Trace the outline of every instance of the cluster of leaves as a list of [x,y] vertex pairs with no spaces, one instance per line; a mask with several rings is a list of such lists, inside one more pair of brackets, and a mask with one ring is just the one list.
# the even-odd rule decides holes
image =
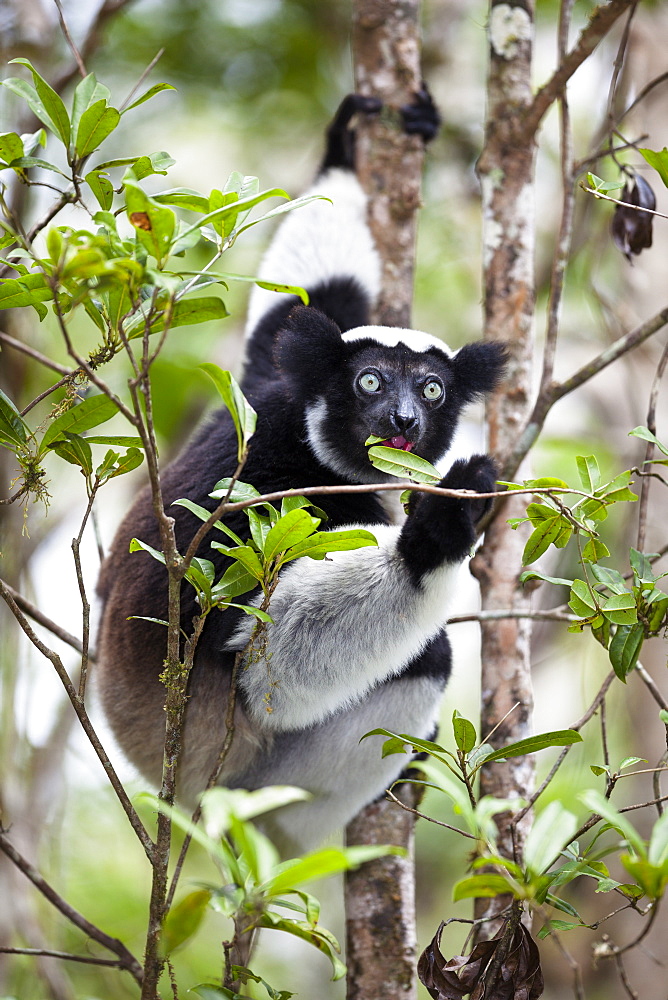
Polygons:
[[[576,618],[568,629],[578,632],[588,627],[609,652],[610,661],[622,681],[635,666],[644,640],[661,633],[668,622],[668,596],[656,586],[664,574],[655,575],[652,569],[651,555],[630,549],[631,574],[627,580],[619,571],[600,564],[611,554],[600,537],[600,527],[612,505],[637,501],[637,496],[631,489],[631,472],[626,470],[608,482],[603,482],[595,456],[577,457],[580,489],[572,487],[561,479],[547,478],[528,480],[521,485],[507,484],[511,490],[520,488],[545,491],[527,507],[526,517],[514,519],[509,523],[515,528],[528,521],[533,529],[524,549],[523,563],[531,565],[551,547],[564,548],[572,538],[576,539],[583,577],[574,579],[549,576],[536,569],[526,570],[521,577],[521,581],[540,580],[570,588],[568,605]],[[653,440],[665,452],[663,447],[646,428],[636,428],[631,434]],[[564,493],[575,494],[575,500],[566,503]]]
[[[211,909],[230,918],[241,919],[249,934],[258,927],[279,930],[305,941],[322,952],[331,962],[333,980],[345,975],[345,966],[339,957],[340,948],[334,936],[319,923],[320,907],[318,900],[301,887],[311,881],[333,875],[389,853],[401,854],[401,848],[381,846],[328,847],[301,857],[281,862],[274,845],[251,821],[271,810],[308,799],[308,792],[287,786],[274,786],[250,792],[217,787],[204,794],[203,801],[203,825],[195,827],[188,816],[174,808],[168,810],[172,820],[205,849],[218,868],[219,879],[187,894],[171,908],[164,921],[162,935],[163,953],[168,955],[188,941],[196,932],[206,912]],[[238,994],[224,987],[204,984],[194,989],[200,996],[238,998]],[[248,970],[237,970],[240,980],[262,982]],[[263,983],[272,1000],[286,999],[293,994],[276,993]],[[158,797],[146,796],[157,809],[167,809]]]
[[[13,131],[0,135],[0,170],[12,170],[24,183],[53,187],[25,172],[37,168],[57,174],[61,181],[59,205],[76,204],[88,214],[93,229],[54,226],[46,233],[46,254],[34,243],[41,226],[25,237],[2,198],[0,250],[5,250],[4,275],[0,280],[0,308],[33,307],[42,321],[52,309],[70,352],[79,362],[70,375],[70,392],[60,407],[80,407],[77,390],[94,371],[120,351],[159,333],[161,341],[170,329],[224,318],[228,313],[223,300],[208,288],[239,276],[213,271],[214,265],[242,232],[262,221],[303,204],[306,199],[289,202],[248,221],[249,211],[269,198],[289,198],[280,188],[260,191],[258,179],[233,172],[224,186],[205,195],[182,187],[148,195],[141,182],[154,175],[165,175],[174,161],[164,152],[102,160],[86,171],[86,161],[116,129],[123,115],[171,87],[165,83],[153,86],[121,112],[110,104],[110,91],[90,73],[75,88],[70,109],[27,60],[13,60],[29,68],[35,84],[11,77],[2,84],[24,100],[45,128],[24,137]],[[48,430],[40,441],[36,430],[28,428],[14,403],[3,396],[0,406],[0,442],[14,452],[23,476],[23,492],[46,496],[45,474],[40,461],[59,439],[62,457],[80,466],[88,481],[105,480],[137,466],[139,441],[111,438],[108,443],[129,447],[130,452],[109,454],[97,468],[79,434],[103,420],[86,423],[87,408],[79,412],[69,428],[62,424],[54,435]],[[66,326],[79,309],[85,310],[94,339],[78,356],[72,347]],[[201,241],[210,248],[209,260],[199,272],[170,263]],[[68,173],[52,161],[32,155],[49,133],[64,149]],[[257,282],[264,287],[305,296],[304,290],[270,282]],[[99,208],[89,209],[86,194],[92,194]],[[110,180],[116,171],[119,181]]]
[[[104,394],[92,395],[66,409],[54,418],[40,437],[26,423],[13,402],[0,389],[0,443],[14,452],[26,474],[32,477],[29,485],[39,494],[42,488],[43,474],[42,462],[47,454],[52,451],[69,463],[79,467],[85,479],[88,495],[92,496],[98,487],[115,477],[137,468],[143,459],[141,438],[135,436],[113,435],[83,435],[88,431],[112,418],[117,412],[116,404]],[[107,449],[101,462],[95,466],[91,444],[126,448],[124,452]]]
[[[63,386],[66,393],[45,422],[30,418],[6,395],[0,392],[0,444],[15,454],[24,480],[17,496],[30,493],[47,499],[44,460],[52,453],[81,469],[89,499],[110,479],[136,468],[152,443],[149,415],[136,394],[169,332],[180,327],[226,317],[225,303],[207,286],[224,285],[228,279],[255,280],[214,270],[219,258],[249,226],[312,200],[296,200],[248,221],[249,211],[269,198],[288,198],[281,189],[260,190],[257,179],[233,173],[225,185],[206,194],[183,188],[147,193],[144,179],[165,174],[173,162],[167,153],[103,158],[88,168],[87,161],[116,129],[122,115],[170,87],[158,84],[121,111],[111,105],[111,93],[90,74],[75,87],[70,109],[27,60],[15,60],[31,70],[33,84],[12,77],[2,83],[23,100],[45,127],[30,136],[10,132],[0,136],[0,171],[13,171],[25,184],[55,187],[34,177],[36,169],[56,175],[58,198],[48,218],[72,202],[89,215],[92,229],[53,226],[40,238],[48,223],[37,224],[28,236],[14,221],[2,194],[0,308],[33,308],[40,319],[54,321],[74,367],[53,390]],[[163,924],[162,949],[166,957],[195,933],[207,907],[244,921],[247,927],[271,927],[304,939],[329,957],[336,979],[344,973],[336,939],[320,925],[318,901],[299,888],[304,882],[347,869],[393,850],[385,847],[330,849],[281,865],[275,848],[249,821],[261,812],[306,797],[300,790],[266,789],[249,795],[211,791],[205,806],[206,832],[195,828],[176,811],[173,815],[215,858],[221,873],[220,883],[191,892],[168,912]],[[324,513],[300,496],[286,497],[279,510],[261,500],[252,485],[223,479],[211,493],[223,519],[226,503],[248,503],[249,539],[240,538],[220,518],[211,526],[216,536],[212,543],[231,563],[217,580],[213,561],[195,556],[188,563],[181,557],[185,578],[195,589],[203,616],[215,608],[239,607],[265,625],[272,621],[264,608],[234,603],[236,597],[258,589],[266,607],[282,565],[301,556],[322,560],[329,552],[377,544],[369,531],[318,531]],[[255,414],[231,375],[212,364],[202,364],[232,416],[237,436],[237,459],[242,467],[255,426]],[[129,385],[134,407],[130,410],[97,376],[98,369],[123,351],[132,369]],[[176,262],[199,242],[208,249],[207,264],[198,272]],[[122,410],[135,433],[102,435],[94,432]],[[234,978],[242,984],[254,981],[265,988],[272,1000],[286,1000],[290,994],[275,990],[248,969],[236,968]],[[47,142],[64,147],[65,168],[34,153]],[[84,348],[77,350],[71,331],[75,314],[87,320],[77,338],[89,337]],[[238,995],[226,988],[203,984],[195,991],[205,997]],[[205,522],[211,520],[210,512],[184,498],[176,502]],[[300,288],[260,281],[261,287],[307,296]],[[164,564],[166,555],[135,539],[130,548],[147,551]],[[107,446],[101,460],[93,455],[96,446]]]
[[[647,842],[622,813],[611,803],[609,796],[618,779],[638,772],[627,770],[642,761],[638,757],[626,758],[613,772],[609,767],[591,765],[592,772],[606,781],[605,792],[590,788],[574,797],[586,812],[584,826],[571,810],[573,795],[568,803],[552,800],[540,811],[526,839],[521,865],[501,855],[496,847],[497,833],[494,817],[501,812],[518,812],[528,804],[516,799],[502,800],[489,796],[476,797],[474,783],[482,762],[500,761],[552,747],[566,747],[582,741],[578,731],[566,730],[540,734],[495,750],[486,742],[479,742],[474,725],[455,711],[451,720],[455,747],[454,751],[432,742],[379,729],[369,733],[387,736],[382,753],[418,752],[431,759],[417,761],[414,766],[424,773],[424,779],[412,779],[448,796],[467,833],[477,844],[471,863],[472,873],[454,884],[453,901],[481,897],[510,896],[520,904],[540,908],[545,920],[541,938],[553,931],[589,926],[570,902],[562,898],[560,890],[582,876],[594,880],[599,893],[616,892],[632,906],[643,898],[653,905],[661,898],[668,883],[668,813],[664,813],[655,824]],[[450,974],[456,975],[462,985],[467,976],[481,975],[492,955],[458,956],[448,961],[436,955],[439,934],[420,960],[425,976],[438,978],[442,987],[455,988]],[[603,859],[612,854],[619,859],[631,878],[625,883],[613,878]],[[601,824],[585,847],[578,837],[578,828],[585,829]],[[545,916],[546,905],[572,918],[568,921]],[[469,972],[460,972],[465,963],[472,962]],[[661,712],[663,722],[668,721],[668,713]],[[431,980],[424,985],[436,988]]]

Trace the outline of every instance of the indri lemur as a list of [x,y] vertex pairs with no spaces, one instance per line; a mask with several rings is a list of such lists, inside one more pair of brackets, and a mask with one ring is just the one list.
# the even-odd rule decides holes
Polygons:
[[[381,759],[379,738],[357,742],[370,728],[383,727],[425,738],[431,736],[452,661],[444,627],[459,565],[468,557],[485,503],[415,493],[404,525],[391,524],[381,492],[314,497],[328,517],[321,529],[363,526],[374,532],[379,546],[333,553],[321,562],[304,557],[285,566],[269,607],[274,624],[268,626],[272,712],[267,712],[268,664],[256,661],[241,671],[238,683],[235,736],[219,782],[238,788],[290,783],[310,790],[314,799],[273,812],[265,827],[287,853],[311,848],[395,780],[406,758]],[[462,407],[497,384],[503,365],[503,348],[478,341],[453,352],[438,338],[412,330],[368,325],[379,282],[379,260],[366,221],[366,199],[354,173],[354,114],[378,109],[378,101],[351,96],[344,101],[329,130],[325,160],[310,193],[328,196],[290,214],[281,225],[261,267],[260,277],[306,287],[310,306],[256,287],[251,298],[242,386],[259,415],[242,478],[263,493],[306,486],[374,483],[390,479],[371,466],[365,443],[370,435],[436,463],[447,453]],[[128,616],[167,617],[167,575],[163,566],[145,553],[128,554],[132,536],[161,547],[148,491],[143,491],[123,521],[101,575],[99,590],[105,603],[99,643],[99,686],[106,715],[126,756],[150,781],[159,782],[165,725],[163,684],[159,680],[166,648],[165,626]],[[203,788],[222,745],[233,657],[248,641],[254,620],[233,609],[208,614],[190,680],[179,788],[189,800]],[[208,420],[161,477],[166,505],[184,496],[213,511],[216,502],[208,496],[217,481],[235,471],[237,441],[231,418],[223,409]],[[487,455],[454,463],[441,485],[487,492],[494,488],[495,470]],[[436,115],[430,100],[422,96],[404,115],[406,128],[429,136]],[[168,506],[182,553],[201,522],[181,506]],[[187,632],[198,610],[192,586],[184,583],[182,626]],[[227,560],[210,546],[210,535],[199,550],[221,573]],[[246,539],[250,533],[244,512],[228,517],[230,528]]]

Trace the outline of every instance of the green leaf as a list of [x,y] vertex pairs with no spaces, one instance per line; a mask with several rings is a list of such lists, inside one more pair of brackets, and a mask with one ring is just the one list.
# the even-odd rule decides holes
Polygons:
[[212,601],[224,601],[253,591],[257,586],[257,578],[244,567],[241,562],[234,562],[226,571],[221,579],[212,587]]
[[[264,572],[257,554],[250,546],[245,545],[229,550],[228,554],[242,565],[248,573],[258,581],[262,582],[264,578]],[[220,548],[219,543],[211,543],[213,547]]]
[[24,156],[24,147],[22,139],[18,134],[12,132],[0,133],[0,157],[5,163],[10,164],[13,160]]
[[537,816],[527,836],[524,851],[524,861],[528,869],[535,874],[542,874],[557,859],[564,846],[572,840],[578,827],[577,817],[565,808],[561,802],[552,801]]
[[536,570],[524,570],[520,576],[520,582],[524,582],[536,579],[541,580],[556,585],[563,585],[571,587],[573,583],[571,579],[551,577]]
[[134,228],[139,241],[156,260],[159,267],[168,256],[176,228],[177,218],[172,210],[158,204],[138,185],[136,174],[129,169],[124,176],[123,183],[126,200],[126,213],[131,224]]
[[587,175],[587,184],[597,192],[606,193],[623,187],[625,181],[621,180],[607,182],[595,174],[590,172]]
[[77,134],[78,129],[82,114],[95,103],[101,100],[106,102],[110,99],[111,93],[105,85],[98,82],[94,73],[90,73],[80,81],[74,89],[72,105],[71,125],[73,134]]
[[269,561],[292,546],[301,542],[314,532],[319,523],[318,519],[314,518],[303,508],[298,508],[289,512],[278,520],[268,533],[265,545],[265,559]]
[[[39,101],[30,106],[40,120],[59,136],[65,145],[69,145],[70,135],[70,123],[68,114],[62,99],[53,89],[37,72],[29,61],[24,58],[15,58],[9,62],[24,65],[31,71],[35,89]],[[44,112],[40,114],[40,105]],[[6,86],[9,81],[4,81]]]
[[246,512],[253,541],[261,553],[264,553],[266,539],[271,529],[271,523],[267,517],[259,513],[259,511],[253,508],[248,508]]
[[635,436],[652,443],[664,454],[668,456],[668,448],[662,444],[654,434],[647,428],[643,426],[638,426],[629,432],[629,436]]
[[620,833],[633,849],[641,857],[646,857],[646,850],[644,841],[629,821],[621,814],[616,809],[606,798],[594,789],[588,789],[577,796],[590,811],[599,815],[616,830]]
[[614,594],[624,594],[628,593],[625,580],[621,573],[614,569],[608,567],[597,565],[592,565],[591,570],[592,574],[597,581],[605,586]]
[[67,434],[80,433],[109,420],[118,412],[115,403],[104,394],[99,394],[88,397],[59,416],[52,422],[45,433],[40,445],[39,454],[41,455],[59,439]]
[[199,928],[210,902],[211,894],[210,890],[197,890],[187,895],[168,911],[162,928],[160,942],[162,955],[168,955],[194,935]]
[[154,85],[147,91],[120,112],[123,114],[151,99],[158,93],[168,90],[176,90],[172,85],[165,83],[159,83]]
[[340,949],[334,937],[320,925],[312,926],[311,924],[281,917],[270,911],[264,911],[258,921],[258,926],[280,930],[304,940],[319,950],[329,958],[333,971],[332,980],[342,979],[346,972],[346,967],[338,957],[337,953]]
[[610,556],[610,552],[604,543],[597,538],[591,537],[584,547],[583,552],[583,559],[587,562],[592,563],[596,563],[601,559],[606,558]]
[[237,452],[238,462],[242,461],[246,454],[249,441],[255,430],[257,416],[255,412],[246,399],[236,381],[228,371],[224,371],[214,364],[209,362],[205,362],[199,366],[213,381],[225,405],[231,414],[237,434],[238,447]]
[[[144,457],[143,452],[138,448],[130,447],[127,452],[116,461],[116,466],[108,477],[109,479],[117,477],[128,473],[141,465]],[[87,440],[91,440],[89,437]]]
[[539,751],[548,747],[567,746],[582,741],[581,735],[575,730],[568,729],[535,735],[496,750],[484,759],[486,764],[494,761],[519,756]]
[[634,597],[631,593],[613,595],[600,605],[600,610],[607,619],[614,624],[620,625],[632,625],[637,622],[637,611]]
[[533,526],[538,526],[546,521],[553,518],[558,513],[553,506],[542,502],[532,502],[527,506],[526,513]]
[[[191,325],[215,321],[226,318],[229,314],[224,302],[216,296],[204,296],[200,297],[191,297],[174,302],[170,315],[166,309],[151,322],[151,333],[161,332],[169,322],[170,329],[185,325]],[[144,321],[135,320],[132,324],[130,339],[143,335],[144,327]]]
[[51,300],[53,295],[44,275],[39,273],[25,274],[18,278],[3,279],[0,285],[0,310],[23,307]]
[[388,845],[361,845],[344,848],[332,847],[325,848],[282,866],[283,870],[272,877],[259,887],[260,891],[275,896],[286,892],[299,885],[358,867],[366,862],[389,855],[405,855],[405,851],[401,848]]
[[[191,231],[199,229],[209,221],[215,226],[223,219],[232,216],[235,220],[240,209],[249,209],[269,198],[275,197],[290,198],[283,189],[273,188],[243,199],[237,199],[227,194],[218,193],[225,203],[208,213],[181,234],[182,236]],[[270,216],[275,213],[268,213],[248,226],[242,227],[245,229]],[[314,200],[312,195],[306,200]],[[297,199],[302,202],[305,199]],[[295,201],[289,204],[294,205]]]
[[648,148],[637,147],[637,149],[649,165],[656,170],[664,184],[668,188],[668,148],[664,147],[661,151],[655,151]]
[[92,444],[100,444],[115,445],[120,447],[139,448],[143,448],[144,446],[141,438],[136,436],[116,435],[87,435],[87,441]]
[[369,449],[368,454],[372,465],[381,471],[400,478],[407,478],[414,481],[434,485],[439,482],[442,478],[436,469],[430,463],[413,453],[385,446],[374,446]]
[[[229,314],[222,300],[214,296],[205,296],[185,299],[175,302],[169,316],[168,309],[158,313],[151,323],[151,333],[161,332],[165,327],[169,317],[169,325],[170,329],[185,325],[191,325],[226,318]],[[144,334],[146,316],[139,316],[126,326],[127,339],[136,339]]]
[[517,887],[511,879],[499,874],[485,873],[465,878],[454,884],[452,897],[454,902],[469,898],[489,898],[504,894],[517,895]]
[[664,811],[654,824],[650,838],[648,850],[648,859],[650,863],[658,867],[665,865],[668,860],[668,813]]
[[537,934],[538,940],[543,940],[550,935],[553,930],[562,931],[566,931],[583,926],[582,923],[569,922],[559,919],[552,919],[547,921]]
[[455,710],[452,719],[453,732],[456,744],[459,750],[464,754],[468,754],[475,747],[477,736],[475,728],[470,721],[460,716],[459,712]]
[[350,529],[341,531],[315,532],[301,542],[297,543],[288,550],[281,559],[281,565],[299,557],[306,556],[317,560],[324,558],[328,553],[336,551],[353,550],[363,547],[378,545],[375,535],[363,529]]
[[[271,616],[257,607],[253,606],[244,605],[225,600],[224,598],[220,598],[220,602],[218,606],[222,609],[229,607],[233,607],[241,610],[248,615],[256,618],[265,623],[272,624],[273,620]],[[218,598],[213,599],[218,600]]]
[[59,438],[51,446],[54,451],[62,458],[69,463],[81,467],[83,474],[87,477],[91,477],[93,470],[92,451],[86,439],[77,434],[66,433],[63,440]]
[[209,210],[209,203],[207,198],[192,189],[184,188],[176,188],[153,195],[155,201],[161,204],[173,205],[182,209],[204,213]]
[[234,202],[238,202],[238,196],[236,192],[228,192],[224,193],[217,189],[213,189],[210,194],[207,215],[216,233],[220,236],[227,236],[232,232],[237,219],[238,211],[234,211],[230,213],[225,213],[226,217],[214,215],[218,210],[230,205]]
[[534,529],[525,546],[522,559],[524,565],[530,564],[543,555],[550,545],[558,539],[564,527],[564,519],[560,513],[545,519]]
[[576,456],[576,463],[581,483],[584,490],[589,493],[593,493],[599,485],[600,481],[600,472],[597,460],[595,456],[592,455],[588,456]]
[[598,610],[594,596],[585,581],[576,578],[572,585],[568,604],[575,614],[581,617],[587,618],[597,613]]
[[82,159],[87,156],[100,146],[103,141],[115,130],[120,120],[120,114],[118,110],[108,105],[106,100],[102,98],[82,113],[76,136],[75,145],[77,155]]
[[235,481],[231,491],[230,490],[231,478],[224,478],[216,483],[213,490],[208,496],[218,500],[224,499],[227,495],[229,490],[229,503],[243,502],[257,498],[261,495],[256,488],[250,484],[239,481]]
[[163,553],[137,538],[132,538],[129,545],[129,552],[143,551],[151,555],[155,560],[160,562],[165,566],[165,558]]
[[632,547],[630,549],[630,564],[638,580],[642,582],[649,582],[653,583],[657,578],[654,573],[651,562],[647,554],[641,552]]
[[30,430],[23,420],[18,410],[10,398],[0,388],[0,443],[7,445],[14,450],[21,449],[26,445]]
[[628,674],[635,668],[644,640],[644,629],[641,623],[627,625],[619,625],[609,644],[609,657],[615,673],[624,683]]
[[[202,521],[206,522],[209,518],[212,512],[188,499],[184,498],[173,501],[174,505],[182,506],[190,511]],[[222,522],[218,520],[213,523],[213,526],[224,533],[235,542],[235,544],[240,546],[245,544],[244,541]]]

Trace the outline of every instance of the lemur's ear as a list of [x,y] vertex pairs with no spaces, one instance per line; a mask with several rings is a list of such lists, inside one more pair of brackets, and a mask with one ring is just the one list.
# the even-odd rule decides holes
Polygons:
[[316,395],[322,388],[319,376],[338,369],[344,357],[344,348],[340,328],[323,313],[312,307],[296,306],[288,315],[282,329],[278,332],[274,351],[275,363],[281,374],[287,378],[293,386],[299,386],[305,395],[309,396],[309,386]]
[[508,360],[508,353],[505,345],[496,341],[477,341],[466,345],[457,351],[452,361],[455,373],[455,384],[464,401],[468,402],[494,389],[500,381]]

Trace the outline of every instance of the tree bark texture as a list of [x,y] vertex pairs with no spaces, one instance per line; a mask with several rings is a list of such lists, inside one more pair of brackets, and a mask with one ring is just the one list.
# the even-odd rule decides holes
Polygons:
[[[420,137],[407,136],[402,129],[398,109],[409,102],[421,85],[419,27],[419,0],[355,0],[353,7],[353,50],[356,92],[383,100],[383,112],[376,118],[359,123],[357,157],[359,177],[369,197],[369,222],[382,262],[381,293],[373,320],[381,325],[409,327],[412,303],[417,209],[419,205],[424,142]],[[394,844],[407,848],[407,857],[390,856],[370,863],[346,877],[347,1000],[413,1000],[417,997],[415,903],[413,843],[414,816],[389,801],[379,800],[366,807],[346,828],[347,844]],[[406,785],[399,791],[407,805],[416,805],[415,786]]]
[[[488,402],[489,448],[502,468],[529,416],[534,329],[534,134],[523,126],[531,100],[531,68],[533,33],[533,0],[524,0],[514,5],[491,0],[489,19],[489,61],[485,144],[478,165],[483,203],[484,338],[503,341],[508,346],[509,360],[505,381]],[[481,729],[483,740],[494,729],[492,744],[496,747],[530,736],[533,699],[530,666],[530,620],[511,618],[482,624],[482,684]],[[524,497],[505,501],[486,531],[485,543],[472,564],[480,583],[483,609],[527,610],[529,601],[518,582],[525,536],[509,528],[506,518],[524,515]],[[533,789],[534,767],[531,758],[521,757],[483,767],[480,793],[509,798],[528,796]],[[509,814],[498,817],[500,852],[507,857],[521,856],[522,843],[530,822],[529,814],[513,840]],[[505,898],[477,901],[476,917],[490,916],[509,901]],[[495,923],[482,925],[481,939],[494,935]]]
[[402,130],[398,109],[409,103],[421,85],[419,23],[419,0],[355,0],[353,16],[353,50],[356,91],[367,96],[375,96],[383,100],[383,111],[377,118],[361,123],[358,132],[357,159],[359,177],[369,196],[369,224],[382,261],[381,291],[373,322],[390,326],[409,327],[412,301],[417,215],[421,197],[421,182],[424,145],[420,136],[409,136]]

